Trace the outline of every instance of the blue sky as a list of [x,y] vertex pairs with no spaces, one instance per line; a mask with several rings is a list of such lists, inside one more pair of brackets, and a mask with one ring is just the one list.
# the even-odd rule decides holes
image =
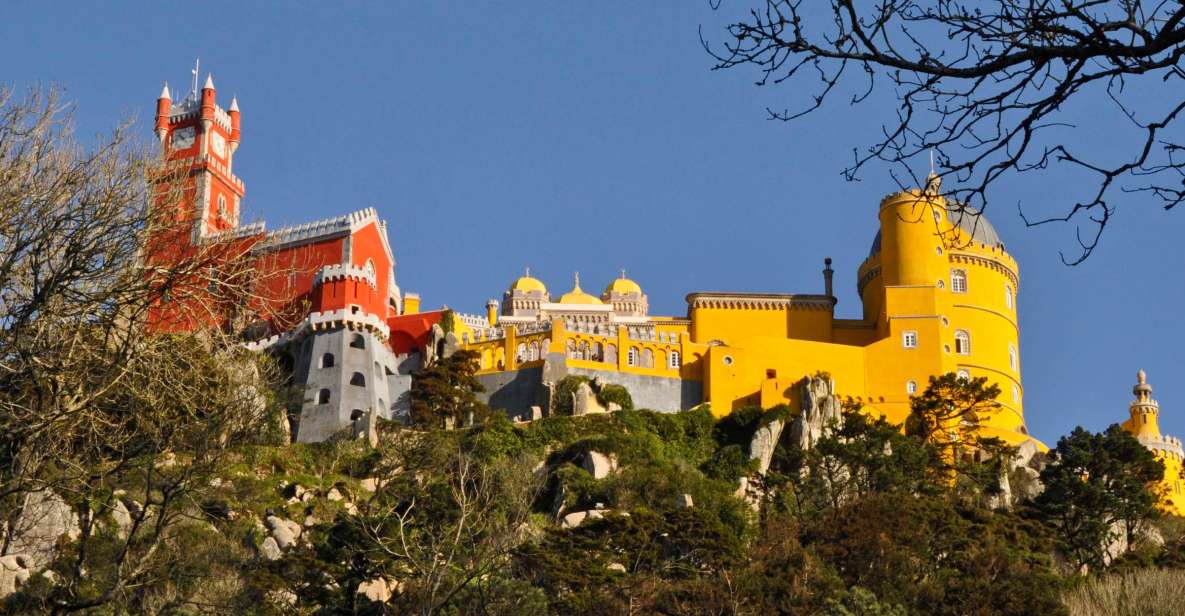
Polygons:
[[[527,266],[556,292],[566,291],[577,269],[587,290],[599,290],[622,267],[646,289],[654,313],[684,314],[684,295],[697,289],[820,293],[822,258],[834,258],[841,316],[860,316],[854,276],[876,230],[876,204],[896,186],[883,168],[871,169],[860,182],[845,182],[839,173],[854,147],[867,146],[893,108],[888,90],[871,105],[850,108],[840,100],[801,122],[786,124],[767,121],[764,109],[800,103],[800,84],[757,88],[751,71],[712,72],[697,31],[720,41],[727,16],[691,1],[629,6],[611,3],[356,3],[348,5],[230,2],[48,5],[40,2],[9,2],[0,7],[0,80],[19,88],[56,83],[76,104],[76,125],[84,138],[135,116],[149,140],[154,102],[164,80],[183,95],[195,56],[214,77],[223,106],[237,93],[243,113],[243,142],[236,156],[236,171],[247,183],[245,214],[276,228],[374,205],[389,222],[402,288],[422,294],[426,305],[478,312]],[[1072,176],[1056,173],[1017,179],[996,191],[988,216],[1022,266],[1019,300],[1026,414],[1032,433],[1051,444],[1077,424],[1096,430],[1125,418],[1137,368],[1148,370],[1167,431],[1185,437],[1185,392],[1182,324],[1185,212],[1167,212],[1137,196],[1122,204],[1096,255],[1075,269],[1061,265],[1058,249],[1074,249],[1073,229],[1063,226],[1026,229],[1016,213],[1018,201],[1029,207],[1057,207]],[[1122,136],[1110,110],[1096,96],[1070,109],[1079,119],[1106,121],[1089,127],[1087,146],[1103,153]]]

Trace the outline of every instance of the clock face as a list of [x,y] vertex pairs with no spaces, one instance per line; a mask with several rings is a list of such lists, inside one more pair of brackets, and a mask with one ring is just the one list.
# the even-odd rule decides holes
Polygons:
[[188,148],[192,146],[195,140],[196,132],[194,127],[186,127],[175,130],[172,137],[172,147],[176,150],[180,150]]
[[214,153],[216,153],[219,157],[226,158],[226,141],[222,134],[217,132],[212,132],[211,137],[211,147]]

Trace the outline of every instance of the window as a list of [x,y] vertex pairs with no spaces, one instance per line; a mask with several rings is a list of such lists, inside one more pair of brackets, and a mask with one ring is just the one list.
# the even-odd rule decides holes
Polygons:
[[732,365],[734,362],[734,358],[731,356],[726,355],[722,359],[722,363],[727,366],[728,365]]
[[613,344],[609,344],[605,346],[604,362],[610,364],[617,364],[617,347]]
[[329,403],[330,399],[330,389],[321,389],[318,393],[317,400],[317,404],[325,404]]
[[904,348],[917,348],[918,344],[918,335],[916,331],[909,330],[902,333],[902,343]]
[[907,394],[913,395],[917,393],[918,387],[917,382],[913,380],[909,380],[906,384],[906,388]]
[[321,359],[320,366],[322,368],[329,368],[335,366],[335,356],[331,353],[324,353]]
[[1020,398],[1020,394],[1018,386],[1014,384],[1012,387],[1012,393],[1014,402],[1019,402]]
[[679,351],[671,351],[668,355],[668,367],[672,369],[678,369],[681,365],[681,359]]
[[350,380],[350,385],[355,386],[366,387],[365,378],[363,374],[359,372],[354,372]]
[[567,355],[568,358],[572,359],[576,358],[576,346],[573,340],[569,339],[566,343]]
[[957,377],[962,380],[970,380],[970,374],[967,370],[961,369],[957,371]]
[[522,362],[526,360],[527,346],[523,343],[519,343],[516,348],[516,362]]
[[971,347],[970,336],[968,332],[964,330],[957,330],[954,335],[955,341],[955,353],[963,355],[969,355]]
[[367,276],[371,278],[376,278],[376,271],[374,263],[372,259],[367,259],[367,260],[364,266],[364,271]]
[[217,203],[218,214],[220,218],[224,219],[228,219],[229,215],[227,207],[227,201],[225,195],[219,195]]
[[537,341],[532,341],[528,348],[528,356],[527,354],[528,361],[534,361],[539,359],[539,345]]
[[1005,285],[1005,304],[1008,309],[1012,309],[1014,301],[1014,295],[1013,290],[1010,285]]
[[352,409],[350,416],[351,421],[356,421],[362,418],[364,414],[361,409]]
[[1015,346],[1009,343],[1009,362],[1010,368],[1014,371],[1018,371],[1018,358],[1017,351]]
[[968,289],[967,275],[964,270],[957,269],[951,271],[951,291],[957,293],[966,293]]
[[631,347],[628,349],[627,360],[627,366],[637,366],[638,362],[638,349],[635,347]]
[[353,334],[349,345],[351,348],[364,349],[365,347],[365,340],[362,334]]

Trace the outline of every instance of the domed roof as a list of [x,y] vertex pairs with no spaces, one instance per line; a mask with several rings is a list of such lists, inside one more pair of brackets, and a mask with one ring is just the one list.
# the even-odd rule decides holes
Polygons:
[[603,304],[602,300],[583,291],[580,286],[579,281],[579,275],[578,272],[575,276],[574,288],[569,292],[561,296],[559,303],[564,304]]
[[[985,215],[980,214],[979,210],[970,206],[962,206],[962,212],[956,204],[947,206],[947,218],[950,223],[957,226],[967,235],[971,236],[973,242],[983,244],[994,247],[1003,245],[1002,241],[994,227],[989,221]],[[871,246],[869,256],[880,253],[882,240],[881,233],[878,229]]]
[[623,269],[620,277],[613,280],[604,290],[604,295],[608,296],[613,293],[622,294],[642,294],[642,289],[636,282],[626,277]]
[[516,279],[509,289],[509,291],[534,292],[539,292],[546,294],[547,290],[544,284],[539,280],[530,276],[530,271],[528,267],[524,275]]

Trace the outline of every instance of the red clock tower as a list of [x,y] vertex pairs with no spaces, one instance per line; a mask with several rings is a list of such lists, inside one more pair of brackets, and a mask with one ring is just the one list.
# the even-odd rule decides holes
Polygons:
[[218,106],[212,76],[208,76],[200,91],[195,88],[183,101],[174,105],[166,83],[157,102],[155,133],[165,151],[166,167],[172,178],[181,180],[179,186],[169,187],[182,193],[177,197],[162,200],[177,209],[177,221],[193,220],[193,239],[197,239],[238,227],[241,203],[245,188],[243,181],[233,174],[233,156],[240,142],[240,114],[237,102],[233,98],[228,111]]

